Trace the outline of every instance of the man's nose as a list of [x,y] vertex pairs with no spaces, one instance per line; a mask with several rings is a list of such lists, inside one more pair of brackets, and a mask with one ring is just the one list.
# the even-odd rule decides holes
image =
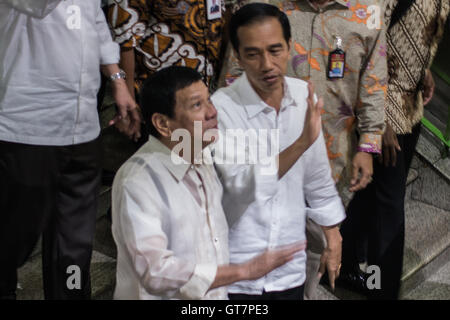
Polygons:
[[207,120],[213,119],[217,117],[217,111],[213,103],[211,102],[209,102],[208,105],[207,113],[206,114]]
[[262,58],[261,65],[261,70],[266,72],[271,70],[273,67],[272,57],[269,52],[266,52],[262,55],[261,60]]

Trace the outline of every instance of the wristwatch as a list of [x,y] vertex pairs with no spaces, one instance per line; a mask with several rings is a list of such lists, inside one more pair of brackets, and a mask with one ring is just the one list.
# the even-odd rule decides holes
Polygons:
[[126,79],[126,74],[121,68],[120,71],[111,75],[109,78],[111,81],[114,81],[118,79]]

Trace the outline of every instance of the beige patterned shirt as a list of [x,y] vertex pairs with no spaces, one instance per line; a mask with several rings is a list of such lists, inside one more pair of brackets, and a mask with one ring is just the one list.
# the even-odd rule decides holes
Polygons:
[[[381,149],[381,138],[384,128],[384,111],[387,77],[386,49],[385,34],[383,30],[383,6],[368,8],[379,3],[375,0],[336,0],[319,12],[306,0],[291,1],[271,0],[266,2],[276,5],[287,14],[291,25],[292,37],[291,58],[288,68],[288,75],[305,80],[311,79],[315,85],[317,95],[324,98],[323,129],[334,180],[338,183],[338,189],[345,203],[352,197],[348,189],[351,173],[351,160],[357,151],[379,153]],[[346,54],[346,65],[343,79],[328,80],[327,73],[329,53],[335,50],[335,36],[342,37],[342,48]],[[232,82],[233,78],[239,73],[235,62],[231,62],[224,76],[228,82]]]

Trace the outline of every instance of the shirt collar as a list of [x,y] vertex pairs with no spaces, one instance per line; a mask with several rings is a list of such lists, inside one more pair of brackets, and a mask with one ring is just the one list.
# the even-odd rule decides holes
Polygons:
[[[161,161],[163,164],[175,178],[179,181],[183,180],[184,176],[187,174],[188,170],[194,166],[202,166],[197,164],[194,165],[188,162],[172,151],[158,139],[150,134],[148,144],[152,152],[160,154],[162,158]],[[202,150],[202,154],[203,158],[199,159],[207,163],[212,163],[212,159],[211,150],[208,146]]]
[[[245,72],[244,72],[242,76],[236,81],[237,89],[242,102],[249,118],[251,118],[262,112],[266,110],[272,110],[273,108],[263,101],[256,92],[251,85]],[[285,77],[284,80],[284,96],[282,102],[282,107],[289,105],[296,105],[292,94]]]
[[[152,151],[152,152],[161,154],[162,159],[162,163],[177,180],[178,181],[182,180],[189,169],[191,164],[186,161],[173,152],[157,138],[151,135],[150,134],[148,144]],[[172,159],[176,160],[176,164],[173,160]]]

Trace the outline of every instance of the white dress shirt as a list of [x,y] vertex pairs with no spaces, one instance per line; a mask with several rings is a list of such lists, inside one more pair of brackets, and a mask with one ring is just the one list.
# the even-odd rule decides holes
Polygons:
[[[307,216],[320,225],[329,226],[339,223],[345,218],[344,208],[336,190],[332,176],[322,133],[314,143],[279,181],[277,171],[269,174],[263,170],[264,164],[216,164],[224,189],[223,204],[230,228],[229,237],[230,263],[241,263],[250,259],[267,249],[300,241],[306,241],[305,232],[305,220]],[[227,129],[278,129],[280,152],[290,146],[300,135],[303,129],[305,115],[307,108],[307,83],[301,80],[285,77],[284,96],[279,113],[263,101],[253,89],[245,73],[230,86],[219,90],[212,96],[212,100],[218,111],[219,128],[223,137]],[[305,280],[305,270],[306,252],[296,253],[292,261],[271,272],[264,277],[254,281],[242,281],[229,286],[229,293],[260,294],[264,291],[282,291],[302,285]],[[224,152],[229,152],[220,139],[215,146],[215,158],[225,159]],[[251,152],[253,145],[245,147],[246,152]],[[263,144],[263,139],[258,139],[258,145]],[[263,154],[258,157],[263,160]]]
[[39,145],[72,145],[90,141],[96,138],[100,131],[97,108],[97,94],[100,84],[100,65],[117,64],[119,60],[119,46],[112,41],[109,29],[100,6],[100,0],[0,0],[0,140],[12,142]]
[[[157,139],[150,135],[149,141],[121,167],[115,178],[112,193],[113,235],[118,249],[115,299],[227,299],[227,288],[221,287],[208,291],[215,278],[218,266],[228,264],[228,228],[221,202],[222,187],[214,169],[213,165],[191,165],[175,155],[183,163],[175,164],[171,158],[171,151]],[[210,150],[205,148],[203,155],[211,160]]]

